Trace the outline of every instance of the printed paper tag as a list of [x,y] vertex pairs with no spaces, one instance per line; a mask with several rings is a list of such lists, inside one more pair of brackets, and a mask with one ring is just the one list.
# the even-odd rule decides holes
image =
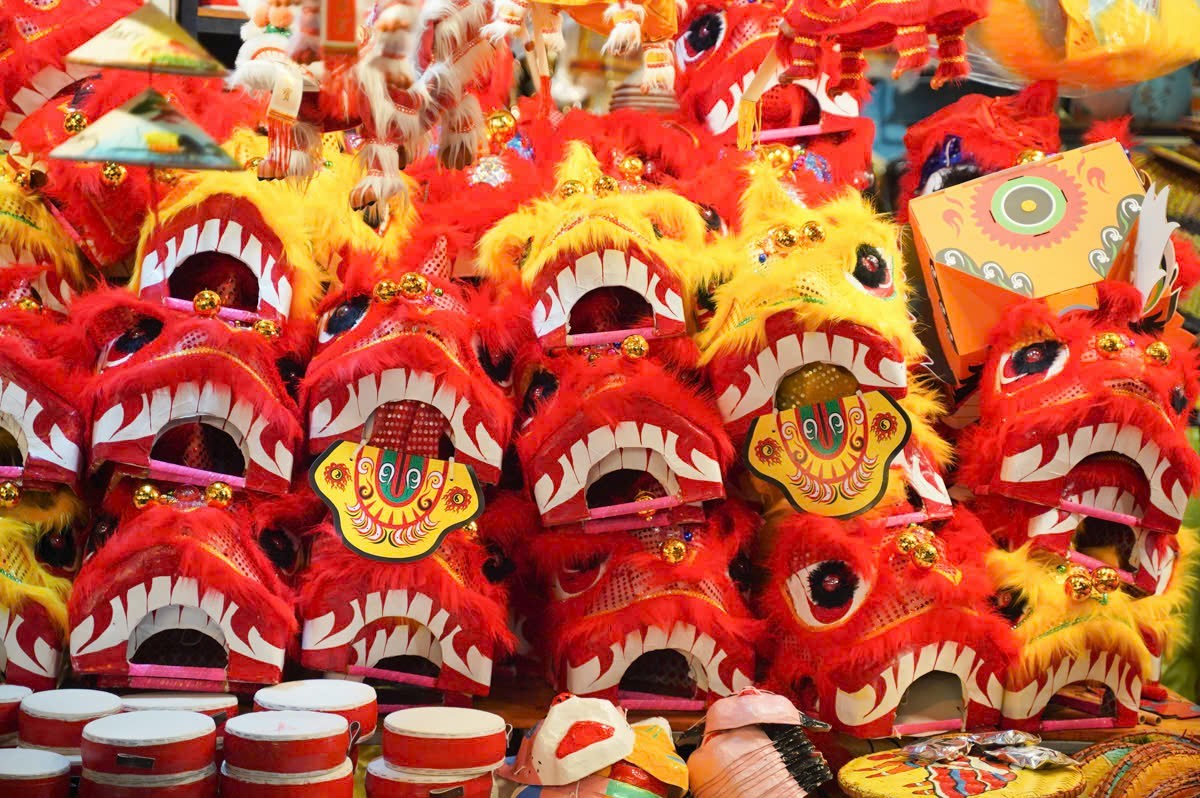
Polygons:
[[829,517],[848,518],[872,509],[885,493],[888,483],[890,465],[908,441],[911,425],[904,411],[885,392],[874,391],[765,415],[755,419],[748,436],[744,456],[750,471],[781,488],[796,510]]
[[67,62],[94,66],[201,76],[220,76],[226,73],[224,66],[206,50],[167,14],[152,4],[146,4],[128,16],[121,19],[70,53],[66,58]]
[[447,534],[478,518],[483,512],[482,493],[473,469],[464,464],[414,455],[344,441],[332,445],[313,463],[309,473],[310,484],[332,511],[334,524],[347,546],[373,559],[395,561],[413,561],[432,554]]
[[304,79],[299,69],[295,65],[281,63],[276,71],[276,77],[273,87],[268,112],[275,116],[290,120],[295,120],[299,113],[304,87]]

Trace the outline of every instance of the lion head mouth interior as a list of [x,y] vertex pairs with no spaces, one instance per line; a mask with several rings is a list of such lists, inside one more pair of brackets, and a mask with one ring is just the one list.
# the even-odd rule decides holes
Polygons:
[[19,442],[14,434],[0,425],[0,468],[21,468],[24,464],[24,459]]
[[198,667],[224,669],[228,666],[228,653],[222,628],[202,610],[192,606],[168,605],[148,613],[133,630],[128,641],[128,661],[137,664],[177,667]]
[[626,331],[654,327],[654,312],[649,302],[634,290],[623,286],[608,286],[593,289],[577,300],[570,312],[567,331],[572,335],[585,335],[601,333]]
[[689,699],[697,697],[699,690],[688,659],[683,654],[673,650],[661,650],[644,653],[629,665],[620,682],[619,688],[622,693],[637,694]]
[[235,477],[243,477],[246,469],[246,459],[240,447],[230,433],[202,420],[190,420],[170,426],[159,435],[151,450],[151,459],[157,462],[195,470]]
[[848,369],[829,363],[811,363],[791,372],[779,380],[775,393],[775,405],[777,410],[783,410],[810,405],[854,395],[859,391],[860,383]]
[[368,444],[395,451],[447,460],[453,457],[456,451],[450,435],[450,424],[440,410],[420,400],[406,400],[385,402],[373,411],[363,429],[364,438]]
[[259,303],[259,279],[247,264],[238,258],[223,252],[210,251],[198,253],[190,256],[177,266],[168,279],[170,294],[173,298],[187,300],[204,290],[214,291],[220,296],[222,306],[253,313],[257,312]]

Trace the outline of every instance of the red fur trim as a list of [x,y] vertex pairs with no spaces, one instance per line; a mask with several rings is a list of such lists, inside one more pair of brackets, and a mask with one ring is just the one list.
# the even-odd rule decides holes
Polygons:
[[1131,131],[1131,125],[1134,118],[1130,115],[1105,120],[1095,120],[1083,135],[1084,144],[1092,144],[1101,142],[1111,139],[1117,140],[1122,146],[1127,151],[1136,146],[1137,142]]
[[1174,246],[1176,262],[1179,268],[1179,275],[1176,281],[1176,286],[1185,293],[1193,288],[1200,280],[1200,258],[1190,237],[1180,232],[1172,233],[1171,240]]

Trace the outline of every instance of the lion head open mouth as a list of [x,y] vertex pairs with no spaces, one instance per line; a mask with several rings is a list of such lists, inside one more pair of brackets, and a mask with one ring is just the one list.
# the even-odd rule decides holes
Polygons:
[[154,229],[141,249],[138,292],[143,298],[183,309],[191,308],[195,295],[204,290],[215,291],[222,301],[218,316],[235,321],[260,319],[286,320],[292,311],[292,271],[279,234],[268,225],[256,204],[241,197],[216,194],[172,215],[169,220]]
[[[983,562],[987,535],[973,518],[962,516],[947,521],[937,532],[892,529],[878,522],[850,522],[795,516],[779,523],[770,562],[771,586],[783,592],[784,602],[764,605],[781,631],[771,666],[773,678],[792,688],[809,710],[836,727],[867,738],[955,730],[995,724],[999,720],[1004,674],[1014,646],[1006,622],[987,608],[992,588]],[[918,566],[901,535],[914,536],[914,545],[928,544],[933,565],[928,569]]]

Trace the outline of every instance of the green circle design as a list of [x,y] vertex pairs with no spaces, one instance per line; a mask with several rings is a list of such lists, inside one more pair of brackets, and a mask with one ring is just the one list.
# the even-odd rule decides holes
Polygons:
[[[991,212],[994,220],[1007,231],[1023,235],[1036,236],[1050,231],[1063,220],[1067,210],[1067,202],[1062,190],[1052,182],[1041,177],[1025,176],[1006,181],[994,194],[991,204]],[[1026,210],[1021,206],[1028,201],[1033,201],[1033,210]]]

